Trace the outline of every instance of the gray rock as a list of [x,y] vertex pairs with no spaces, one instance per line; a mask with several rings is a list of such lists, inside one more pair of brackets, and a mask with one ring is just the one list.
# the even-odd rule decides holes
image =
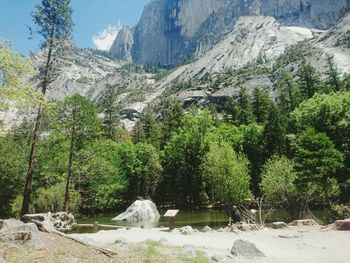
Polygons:
[[115,242],[117,249],[122,250],[127,250],[128,248],[128,243],[123,239],[119,239],[115,241]]
[[181,234],[186,235],[190,235],[194,233],[194,231],[192,227],[190,226],[186,226],[179,229],[179,230]]
[[291,26],[301,26],[311,28],[328,29],[335,24],[341,10],[347,6],[347,0],[322,0],[322,5],[319,0],[244,0],[179,0],[173,1],[159,0],[151,1],[146,6],[139,22],[135,28],[134,35],[134,43],[131,49],[133,61],[139,64],[148,64],[175,65],[194,55],[202,55],[210,50],[230,32],[240,17],[255,15],[274,16],[281,24]]
[[272,228],[275,229],[281,229],[287,227],[287,224],[284,222],[276,222],[272,223]]
[[235,241],[231,250],[231,254],[236,256],[251,257],[265,257],[265,255],[252,243],[251,242],[239,239]]
[[320,225],[313,219],[303,219],[301,220],[295,220],[290,223],[289,226],[315,226]]
[[159,220],[160,216],[155,204],[151,201],[150,200],[146,200],[142,201],[138,200],[133,203],[133,204],[129,206],[125,212],[112,219],[112,220],[119,221],[141,222],[154,222]]
[[213,261],[218,262],[224,261],[226,259],[226,255],[220,254],[215,254],[217,255],[213,255],[211,258]]
[[167,239],[163,237],[161,239],[160,237],[159,243],[165,245],[163,244],[168,244],[169,243]]
[[197,252],[196,248],[192,245],[187,244],[185,245],[184,245],[182,249],[177,255],[177,256],[179,259],[190,260],[196,257],[197,253]]
[[6,263],[5,259],[1,256],[0,257],[0,263]]
[[214,230],[208,226],[205,226],[202,230],[202,232],[211,232]]
[[132,46],[134,42],[133,30],[127,26],[123,26],[119,31],[109,51],[114,56],[119,59],[129,61],[127,62],[132,62],[131,51]]
[[2,228],[0,228],[0,230],[4,230],[20,226],[24,225],[24,223],[22,221],[15,219],[12,218],[12,219],[3,220],[2,223]]
[[0,231],[0,242],[4,242],[23,245],[30,248],[39,249],[43,247],[44,246],[39,234],[39,231],[36,225],[32,223],[29,223],[21,225],[5,229]]

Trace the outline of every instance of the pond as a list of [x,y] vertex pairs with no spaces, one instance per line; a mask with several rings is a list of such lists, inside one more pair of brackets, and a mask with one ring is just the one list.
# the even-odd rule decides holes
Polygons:
[[[202,210],[197,210],[181,211],[177,214],[175,222],[176,222],[176,227],[180,227],[189,225],[196,229],[201,229],[205,226],[209,226],[214,229],[217,229],[222,227],[226,227],[228,223],[228,217],[225,210],[206,209]],[[128,227],[141,227],[142,225],[146,227],[155,227],[168,226],[167,220],[161,216],[159,222],[151,223],[136,223],[121,221],[112,221],[112,217],[113,218],[119,214],[119,213],[111,214],[102,214],[91,216],[85,216],[77,219],[77,224],[92,224],[97,221],[101,224]],[[281,211],[277,211],[272,214],[266,219],[266,224],[271,223],[277,221],[289,221]],[[313,210],[312,212],[315,217],[321,222],[325,222],[326,218],[326,210]],[[80,228],[73,231],[76,232],[83,233],[92,232],[92,228]],[[162,216],[166,211],[159,211]]]

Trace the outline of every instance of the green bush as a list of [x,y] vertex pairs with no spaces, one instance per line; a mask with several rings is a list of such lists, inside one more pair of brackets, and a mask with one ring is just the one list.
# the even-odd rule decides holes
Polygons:
[[346,205],[340,204],[342,205],[334,205],[331,207],[330,216],[331,221],[347,219],[348,218],[350,218],[350,204]]

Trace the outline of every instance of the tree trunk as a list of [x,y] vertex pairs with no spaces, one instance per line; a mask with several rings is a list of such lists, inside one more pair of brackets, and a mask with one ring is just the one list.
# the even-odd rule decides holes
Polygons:
[[42,106],[39,106],[35,125],[34,133],[32,141],[31,150],[29,159],[29,163],[26,181],[23,197],[23,201],[22,205],[21,216],[22,216],[29,213],[31,198],[32,185],[33,175],[34,170],[36,161],[37,149],[37,145],[38,145],[41,128],[42,116]]
[[[66,183],[65,196],[64,206],[63,211],[68,213],[69,212],[70,200],[70,188],[72,175],[73,161],[74,156],[75,136],[75,125],[72,130],[71,137],[70,150],[69,155],[69,159],[67,175]],[[73,119],[75,119],[75,113],[73,109]]]
[[[40,135],[41,131],[42,116],[43,112],[43,106],[41,103],[38,108],[37,116],[35,126],[32,142],[30,155],[28,165],[28,170],[27,174],[25,187],[23,195],[23,200],[21,212],[21,216],[29,213],[29,211],[31,200],[31,196],[33,176],[34,171],[36,162],[37,150]],[[47,88],[49,81],[49,76],[50,66],[52,58],[53,44],[52,39],[50,42],[48,54],[46,63],[45,70],[44,78],[42,86],[42,92],[43,96],[45,96]],[[54,30],[51,34],[53,35]]]

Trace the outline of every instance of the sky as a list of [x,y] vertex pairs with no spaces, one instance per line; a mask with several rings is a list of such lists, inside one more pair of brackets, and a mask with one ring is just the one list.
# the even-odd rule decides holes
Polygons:
[[[120,25],[125,25],[132,26],[136,25],[142,13],[143,8],[149,0],[72,0],[73,17],[74,25],[73,38],[76,45],[82,48],[87,47],[105,50],[110,47],[116,35]],[[39,49],[40,43],[40,38],[37,34],[29,41],[29,31],[26,25],[33,26],[31,14],[35,4],[40,0],[0,0],[0,38],[11,41],[13,49],[26,56],[30,51],[35,52]]]

